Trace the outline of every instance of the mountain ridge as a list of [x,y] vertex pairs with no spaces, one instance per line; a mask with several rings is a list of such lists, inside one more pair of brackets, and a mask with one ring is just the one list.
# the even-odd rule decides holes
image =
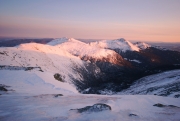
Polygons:
[[[146,47],[144,48],[136,47],[140,45],[135,45],[123,39],[119,39],[110,41],[106,41],[102,40],[101,42],[107,42],[108,44],[113,46],[99,47],[98,43],[85,43],[75,39],[71,38],[62,38],[60,39],[56,39],[46,44],[31,43],[27,44],[22,44],[18,46],[14,47],[0,47],[0,65],[3,66],[35,67],[40,67],[43,71],[47,71],[53,74],[58,73],[61,75],[62,79],[66,83],[70,83],[74,85],[79,92],[83,93],[100,94],[104,90],[110,90],[118,92],[122,90],[130,87],[134,81],[145,76],[173,69],[179,69],[180,59],[180,53],[168,50],[162,50],[155,48],[143,43],[138,43]],[[116,48],[116,42],[126,44],[125,48],[121,48],[120,43],[118,48]],[[132,44],[137,50],[133,50],[128,46]],[[88,89],[88,91],[84,91]]]

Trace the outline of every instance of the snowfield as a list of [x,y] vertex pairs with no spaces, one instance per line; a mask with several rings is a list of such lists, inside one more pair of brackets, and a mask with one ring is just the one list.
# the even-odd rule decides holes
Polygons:
[[0,76],[1,74],[0,80],[0,84],[3,84],[11,87],[8,88],[16,91],[15,92],[19,94],[22,93],[26,95],[37,94],[48,94],[61,93],[61,92],[66,94],[77,93],[79,93],[78,92],[74,86],[70,84],[61,82],[54,79],[53,73],[47,72],[34,71],[29,71],[17,70],[19,71],[11,70],[0,70]]
[[[175,99],[165,97],[149,96],[111,96],[89,95],[67,95],[55,98],[53,95],[40,95],[28,96],[14,95],[10,94],[8,95],[4,95],[0,97],[1,104],[0,105],[1,110],[0,111],[0,120],[7,121],[11,120],[16,121],[22,120],[31,121],[33,120],[38,121],[44,120],[51,121],[120,121],[118,120],[128,121],[178,121],[180,117],[180,109],[175,107],[163,107],[163,108],[152,106],[155,104],[160,103],[169,105],[169,104],[173,105],[180,106],[179,99],[173,100]],[[97,103],[104,103],[111,106],[112,110],[108,111],[97,112],[79,113],[70,109],[75,109],[80,108],[91,105],[95,104]]]

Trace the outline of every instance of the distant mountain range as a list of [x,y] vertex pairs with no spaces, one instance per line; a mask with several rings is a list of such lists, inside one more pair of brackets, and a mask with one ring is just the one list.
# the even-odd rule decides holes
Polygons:
[[6,38],[1,38],[0,41],[0,47],[13,47],[21,44],[28,43],[34,43],[32,42],[37,43],[45,44],[51,41],[52,39],[53,41],[53,38],[49,38],[37,39],[20,39]]
[[[116,93],[123,91],[121,90],[129,89],[136,81],[136,80],[149,75],[155,74],[169,70],[180,69],[180,52],[168,50],[163,48],[155,47],[146,43],[141,42],[133,43],[122,38],[114,40],[104,40],[86,43],[80,41],[73,38],[61,38],[57,39],[38,39],[14,40],[4,41],[4,45],[9,47],[0,47],[0,69],[5,69],[22,68],[28,71],[35,69],[39,69],[42,73],[45,72],[49,72],[53,74],[57,74],[61,81],[75,85],[76,89],[81,93],[102,94],[109,94],[109,92]],[[22,45],[22,42],[27,43]],[[0,45],[3,46],[2,41]]]

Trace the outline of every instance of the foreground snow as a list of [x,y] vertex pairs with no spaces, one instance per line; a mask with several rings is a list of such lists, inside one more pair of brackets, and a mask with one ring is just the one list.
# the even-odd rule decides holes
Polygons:
[[[169,97],[147,96],[149,95],[143,96],[132,95],[124,96],[111,96],[89,95],[66,95],[56,98],[52,95],[38,95],[34,94],[34,96],[22,96],[17,94],[13,94],[0,95],[0,120],[4,120],[6,121],[10,120],[17,121],[23,120],[30,121],[34,120],[38,121],[41,120],[74,121],[85,121],[83,120],[90,121],[94,120],[97,121],[117,121],[121,120],[126,121],[133,121],[131,120],[140,121],[165,121],[180,120],[180,108],[166,107],[162,108],[153,106],[155,104],[160,103],[166,105],[171,105],[180,106],[180,99],[168,98]],[[97,112],[79,113],[70,109],[82,108],[86,106],[90,106],[98,103],[102,103],[106,104],[110,106],[112,110],[108,111]]]
[[[87,95],[77,94],[75,89],[70,85],[58,81],[52,78],[52,74],[47,72],[31,71],[24,71],[20,70],[16,71],[4,70],[0,70],[0,83],[11,87],[6,88],[11,91],[6,92],[0,91],[0,108],[0,120],[5,121],[13,120],[14,121],[18,121],[22,120],[31,121],[33,120],[38,121],[44,120],[51,121],[93,121],[117,121],[121,120],[126,121],[154,121],[175,120],[175,121],[180,119],[180,102],[179,98],[164,97],[149,95],[114,95],[110,96],[104,95]],[[91,106],[98,103],[102,103],[111,106],[111,110],[107,111],[97,112],[79,113],[76,111],[70,109],[76,109],[83,108],[87,106]],[[173,105],[179,107],[158,107],[152,106],[158,103],[168,105]],[[62,94],[62,96],[55,97],[55,94]]]

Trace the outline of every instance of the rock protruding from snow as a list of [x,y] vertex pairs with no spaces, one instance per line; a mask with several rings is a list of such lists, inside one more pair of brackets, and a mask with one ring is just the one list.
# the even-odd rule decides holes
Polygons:
[[171,108],[180,108],[180,107],[172,105],[166,105],[159,103],[152,105],[160,108],[166,107]]
[[122,38],[114,40],[104,40],[96,42],[89,43],[91,44],[89,45],[94,46],[102,48],[111,49],[120,49],[120,50],[125,52],[126,51],[128,50],[133,51],[139,51],[139,48],[138,47],[134,45],[130,42]]
[[6,87],[10,87],[5,85],[0,84],[0,91],[8,91],[6,88]]
[[145,49],[150,47],[152,46],[148,44],[143,42],[137,42],[135,43],[134,44],[134,45],[141,49]]
[[98,112],[107,110],[111,110],[111,107],[110,106],[106,104],[98,103],[99,104],[95,104],[92,106],[87,106],[83,108],[77,109],[70,109],[72,110],[76,110],[80,113],[87,112]]

